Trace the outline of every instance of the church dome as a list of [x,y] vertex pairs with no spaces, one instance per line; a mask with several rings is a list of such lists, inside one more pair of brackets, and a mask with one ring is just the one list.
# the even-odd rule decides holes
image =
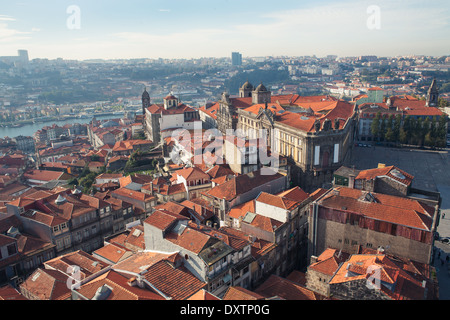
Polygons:
[[267,92],[267,90],[265,86],[261,83],[261,84],[258,85],[255,91],[260,92]]
[[242,86],[241,89],[251,89],[249,90],[253,89],[253,87],[251,83],[248,82],[250,81],[246,81]]
[[146,89],[145,89],[142,95],[142,98],[148,98],[149,99],[150,98],[149,94]]

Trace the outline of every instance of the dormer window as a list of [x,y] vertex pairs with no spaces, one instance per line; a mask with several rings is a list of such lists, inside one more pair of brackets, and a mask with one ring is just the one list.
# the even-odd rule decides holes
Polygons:
[[8,255],[11,256],[17,253],[17,251],[16,244],[12,244],[7,246]]

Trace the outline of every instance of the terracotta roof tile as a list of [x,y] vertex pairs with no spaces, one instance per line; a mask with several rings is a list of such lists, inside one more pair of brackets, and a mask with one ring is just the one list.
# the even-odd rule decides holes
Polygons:
[[280,277],[276,275],[271,275],[266,281],[255,290],[255,292],[267,298],[275,297],[279,297],[286,300],[322,300],[323,297],[304,287],[298,284],[286,279]]
[[[33,295],[35,300],[64,300],[70,297],[71,292],[67,285],[68,276],[57,270],[49,270],[39,268],[31,274],[20,286],[22,293],[24,289],[25,290]],[[26,294],[23,295],[27,296]]]
[[147,273],[144,275],[147,281],[149,282],[166,295],[176,300],[184,300],[190,297],[201,289],[206,288],[206,283],[201,281],[194,276],[189,270],[182,266],[174,269],[171,264],[165,261],[160,261],[149,268]]
[[200,300],[204,301],[209,300],[222,300],[217,297],[204,289],[201,289],[188,298],[186,299],[189,300]]
[[261,295],[246,289],[242,287],[236,286],[230,286],[223,297],[223,300],[263,300],[266,298]]
[[133,286],[129,285],[130,278],[114,270],[110,270],[103,275],[94,279],[87,283],[82,285],[77,291],[85,297],[89,299],[93,299],[98,289],[106,285],[111,291],[105,300],[166,300],[160,295],[151,289],[141,288],[138,286]]
[[47,261],[43,264],[47,267],[48,266],[64,273],[66,273],[69,267],[75,265],[80,267],[81,280],[101,270],[106,267],[108,267],[106,263],[81,250],[77,250],[77,251],[66,254]]
[[235,198],[239,195],[243,194],[257,187],[279,178],[283,177],[281,174],[277,173],[273,175],[262,175],[260,170],[238,176],[220,185],[214,187],[205,193],[214,197],[227,200],[229,201]]
[[418,229],[427,231],[431,230],[434,213],[434,209],[415,200],[406,198],[393,196],[377,193],[371,193],[377,202],[364,201],[363,199],[367,192],[343,187],[335,188],[339,193],[339,195],[332,192],[319,200],[320,204],[340,210],[345,207],[345,210],[366,216],[378,220],[385,221]]
[[287,210],[291,210],[298,206],[301,203],[288,198],[264,192],[261,192],[257,198],[256,199],[257,202],[259,202],[276,207]]
[[98,256],[107,260],[112,264],[118,263],[120,261],[127,258],[132,255],[132,252],[121,245],[110,243],[96,250],[92,253],[94,257]]
[[[425,290],[422,286],[422,282],[417,280],[400,267],[390,258],[383,254],[354,254],[344,263],[340,267],[329,283],[331,285],[346,282],[364,279],[371,280],[372,278],[381,282],[375,285],[380,285],[379,290],[392,299],[397,300],[423,300]],[[394,284],[393,289],[385,285],[387,284]]]
[[360,180],[372,180],[378,177],[387,176],[401,183],[406,185],[410,185],[415,177],[406,172],[394,166],[388,166],[383,168],[377,168],[365,170],[360,171],[355,179]]

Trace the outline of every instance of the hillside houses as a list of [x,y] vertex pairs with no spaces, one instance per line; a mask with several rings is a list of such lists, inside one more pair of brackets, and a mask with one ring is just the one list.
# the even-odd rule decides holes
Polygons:
[[[367,98],[382,99],[376,88],[357,104],[324,95],[305,97],[294,94],[273,94],[262,83],[256,87],[247,82],[240,89],[237,97],[224,93],[218,101],[199,109],[186,105],[170,93],[161,103],[152,103],[148,91],[144,90],[142,115],[133,119],[91,122],[87,129],[90,143],[72,151],[47,146],[40,154],[46,157],[39,169],[24,169],[21,182],[10,176],[0,177],[0,203],[0,287],[0,293],[31,300],[259,300],[329,300],[364,299],[415,300],[436,299],[436,284],[432,274],[433,243],[439,218],[440,199],[433,194],[421,195],[412,185],[414,177],[400,168],[390,166],[361,170],[344,167],[358,126],[358,116]],[[240,134],[231,138],[215,137],[205,130],[215,128],[222,132],[229,128],[242,130]],[[135,166],[137,154],[153,152],[151,165]],[[267,155],[278,160],[278,168],[264,162],[259,149],[266,149]],[[147,140],[134,140],[130,126],[144,130]],[[187,139],[176,139],[171,135],[178,129],[183,129]],[[370,266],[376,266],[381,277],[375,278]],[[269,134],[257,142],[260,130]],[[244,161],[236,164],[232,161],[241,154]],[[230,155],[230,149],[243,153]],[[217,149],[208,148],[217,143]]]

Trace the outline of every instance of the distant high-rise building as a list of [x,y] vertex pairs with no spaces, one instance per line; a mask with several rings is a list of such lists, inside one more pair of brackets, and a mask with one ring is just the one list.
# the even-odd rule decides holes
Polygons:
[[18,56],[0,56],[0,61],[4,63],[16,66],[22,66],[26,65],[29,61],[28,52],[27,50],[18,50]]
[[232,52],[232,65],[234,66],[238,66],[242,65],[242,54],[238,52]]
[[20,59],[24,62],[29,62],[29,60],[28,51],[26,50],[18,50],[18,55]]

